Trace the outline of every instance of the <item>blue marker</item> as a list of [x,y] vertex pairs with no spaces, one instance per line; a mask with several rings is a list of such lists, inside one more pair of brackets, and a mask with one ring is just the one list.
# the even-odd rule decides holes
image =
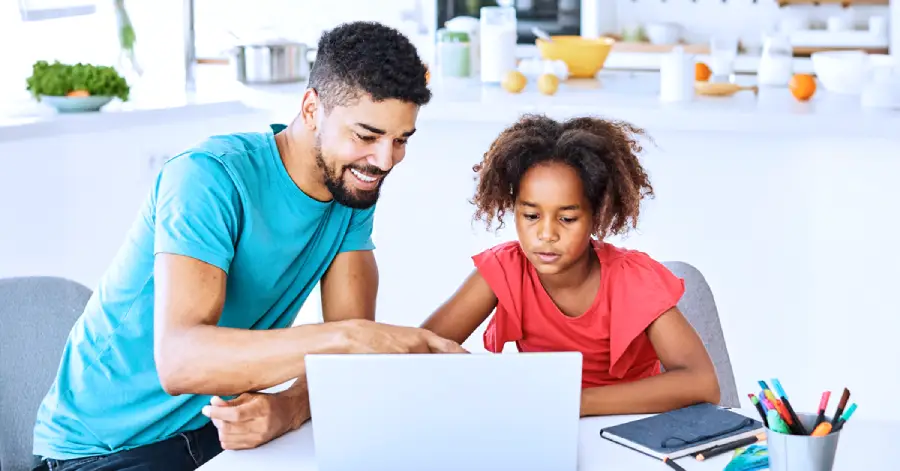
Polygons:
[[776,394],[780,397],[787,400],[787,396],[778,379],[777,379],[772,378],[772,382],[774,386]]
[[840,418],[836,426],[833,430],[833,432],[840,430],[843,426],[846,421],[852,416],[858,406],[854,402],[843,414]]

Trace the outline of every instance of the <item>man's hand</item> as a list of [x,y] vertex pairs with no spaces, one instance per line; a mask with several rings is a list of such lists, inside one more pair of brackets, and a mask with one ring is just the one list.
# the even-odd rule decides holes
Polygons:
[[457,343],[441,337],[428,330],[419,328],[395,326],[366,320],[350,320],[341,322],[342,326],[341,331],[348,353],[469,353]]
[[255,448],[300,427],[310,416],[309,402],[305,395],[291,394],[288,390],[280,393],[271,394],[263,393],[245,393],[227,402],[218,397],[213,397],[210,405],[203,408],[203,414],[211,418],[218,431],[221,447],[226,450],[235,450]]

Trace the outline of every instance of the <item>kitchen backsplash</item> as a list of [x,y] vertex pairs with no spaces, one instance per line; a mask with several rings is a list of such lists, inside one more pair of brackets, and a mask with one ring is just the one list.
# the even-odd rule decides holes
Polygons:
[[615,9],[616,23],[619,28],[647,22],[673,22],[683,26],[686,42],[705,41],[713,34],[734,33],[748,46],[760,46],[763,32],[774,30],[779,21],[790,18],[806,18],[815,26],[823,27],[830,16],[842,16],[855,25],[864,27],[871,15],[888,16],[888,6],[854,6],[846,9],[836,5],[793,5],[781,7],[773,0],[599,0],[604,5],[609,5]]
[[[195,10],[198,57],[222,57],[236,36],[249,37],[266,31],[314,45],[322,31],[342,22],[362,19],[380,21],[396,27],[411,37],[427,60],[432,56],[436,21],[435,0],[195,0]],[[853,24],[864,25],[872,14],[887,17],[895,46],[900,43],[900,0],[893,0],[894,6],[856,6],[844,9],[836,5],[779,7],[775,0],[583,0],[583,10],[596,12],[601,32],[621,32],[624,27],[655,21],[675,22],[683,26],[687,42],[705,42],[713,34],[720,32],[737,32],[744,44],[752,48],[761,44],[763,32],[772,28],[783,19],[799,16],[821,25],[832,15],[843,15]],[[12,47],[5,61],[6,67],[0,81],[0,103],[8,93],[24,95],[24,78],[30,73],[31,64],[37,59],[107,63],[116,59],[118,48],[111,0],[97,1],[97,13],[83,17],[27,23],[21,21],[16,1],[0,0],[0,39],[9,44],[26,44],[28,47]],[[126,0],[137,34],[137,52],[145,71],[165,77],[183,69],[182,13],[184,0]]]

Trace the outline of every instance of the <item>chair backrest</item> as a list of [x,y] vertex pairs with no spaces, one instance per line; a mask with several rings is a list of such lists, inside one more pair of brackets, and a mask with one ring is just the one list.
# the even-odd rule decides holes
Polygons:
[[678,309],[682,312],[701,338],[715,366],[720,387],[721,396],[720,405],[727,407],[740,407],[740,402],[733,370],[712,291],[702,274],[695,267],[683,262],[674,261],[663,263],[671,272],[685,281],[685,293],[678,305]]
[[38,407],[54,380],[67,337],[73,325],[82,312],[91,295],[91,290],[74,281],[53,277],[0,278],[0,371],[0,469],[7,471],[31,470],[33,429]]

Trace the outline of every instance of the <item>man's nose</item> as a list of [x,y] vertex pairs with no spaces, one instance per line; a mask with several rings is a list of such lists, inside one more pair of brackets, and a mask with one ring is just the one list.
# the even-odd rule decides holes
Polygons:
[[368,163],[380,169],[385,172],[387,172],[391,170],[394,164],[393,149],[392,143],[389,141],[378,146],[368,159]]

